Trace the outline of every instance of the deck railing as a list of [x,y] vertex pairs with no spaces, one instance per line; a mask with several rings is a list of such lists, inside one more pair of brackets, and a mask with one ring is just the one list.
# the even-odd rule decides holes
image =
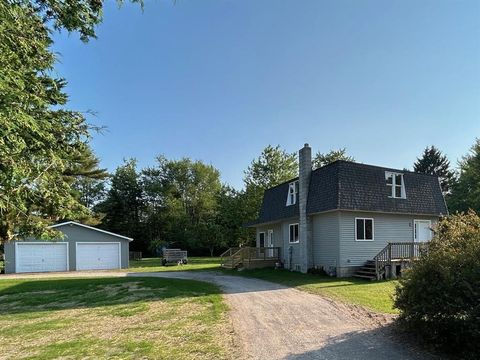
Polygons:
[[427,251],[427,242],[391,242],[374,257],[376,274],[378,280],[380,280],[385,272],[388,265],[391,269],[393,261],[412,261],[418,258],[423,252]]
[[265,260],[280,260],[280,247],[242,247],[240,248],[231,248],[226,251],[220,255],[221,261],[222,266],[226,266],[232,268],[234,268],[246,261]]

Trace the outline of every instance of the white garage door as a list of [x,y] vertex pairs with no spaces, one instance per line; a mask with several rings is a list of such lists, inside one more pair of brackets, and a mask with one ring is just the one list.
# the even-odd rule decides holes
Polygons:
[[120,268],[120,243],[84,243],[76,242],[76,270],[91,270],[112,269],[116,269]]
[[67,243],[16,243],[16,254],[15,258],[16,264],[16,273],[31,272],[40,272],[63,271],[68,271],[68,247]]

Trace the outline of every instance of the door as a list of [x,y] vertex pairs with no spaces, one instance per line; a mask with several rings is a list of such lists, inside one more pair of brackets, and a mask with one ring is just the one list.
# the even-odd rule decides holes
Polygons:
[[273,245],[274,247],[273,236],[273,230],[268,230],[267,239],[267,247],[269,248],[267,251],[267,257],[272,257],[274,256],[274,252]]
[[119,243],[86,243],[76,242],[76,270],[96,270],[117,269],[121,268],[120,255],[121,248]]
[[414,220],[414,241],[417,242],[423,242],[430,241],[432,237],[431,222],[430,220]]
[[43,272],[68,271],[68,243],[55,243],[16,243],[15,261],[17,273],[34,272]]

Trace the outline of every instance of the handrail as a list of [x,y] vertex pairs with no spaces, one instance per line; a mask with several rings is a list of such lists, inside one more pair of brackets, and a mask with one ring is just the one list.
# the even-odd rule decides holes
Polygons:
[[380,251],[373,259],[375,262],[375,268],[377,279],[380,280],[382,276],[385,271],[387,265],[392,266],[392,260],[399,260],[403,261],[408,259],[408,260],[412,261],[418,258],[427,248],[427,242],[389,242],[385,248]]
[[231,248],[223,253],[220,257],[221,257],[221,264],[224,265],[227,261],[232,269],[248,260],[249,262],[253,260],[280,260],[280,247],[242,247],[240,248]]

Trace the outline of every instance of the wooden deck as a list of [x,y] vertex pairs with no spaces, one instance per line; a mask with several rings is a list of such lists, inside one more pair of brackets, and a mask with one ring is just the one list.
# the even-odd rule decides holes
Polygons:
[[249,269],[273,267],[280,261],[280,247],[242,247],[240,248],[231,248],[221,255],[221,266],[230,269],[242,268]]

